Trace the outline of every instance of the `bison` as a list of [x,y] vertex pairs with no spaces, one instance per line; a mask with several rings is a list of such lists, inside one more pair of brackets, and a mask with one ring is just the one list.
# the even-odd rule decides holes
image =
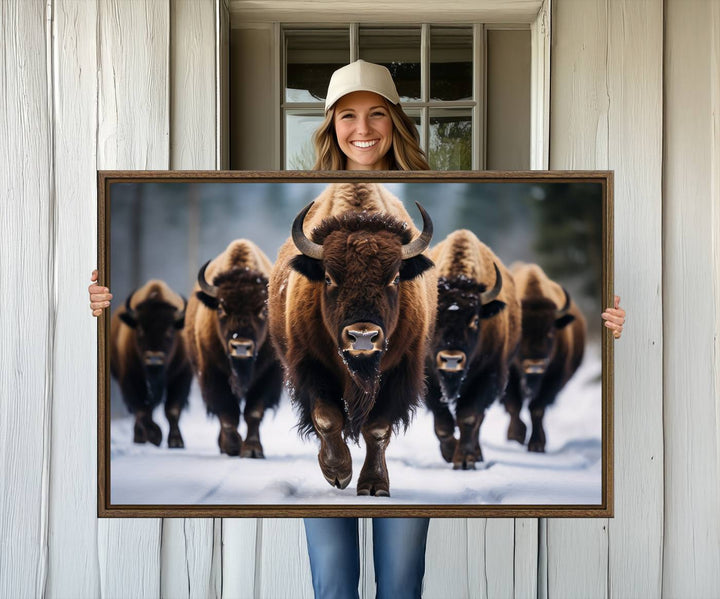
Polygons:
[[181,448],[185,446],[178,424],[181,411],[186,405],[192,379],[192,372],[179,331],[183,328],[186,302],[163,281],[152,279],[127,297],[125,305],[117,310],[111,319],[111,374],[119,382],[124,402],[131,413],[135,414],[134,443],[144,443],[148,441],[159,446],[162,440],[162,432],[152,418],[153,409],[166,397],[164,407],[169,426],[168,447]]
[[522,336],[519,351],[511,367],[504,403],[510,417],[507,439],[525,443],[526,427],[519,416],[524,398],[528,399],[532,425],[532,430],[527,449],[533,452],[545,452],[546,439],[543,423],[545,408],[553,403],[557,395],[579,367],[583,357],[586,333],[586,323],[584,317],[565,289],[549,278],[537,264],[518,264],[511,267],[522,311]]
[[401,202],[379,184],[332,184],[294,219],[291,238],[281,248],[270,279],[270,332],[284,365],[293,400],[299,411],[299,430],[306,435],[314,433],[320,440],[318,460],[323,475],[331,485],[344,489],[352,479],[352,461],[345,439],[358,440],[361,433],[366,443],[366,457],[357,484],[357,495],[389,496],[389,482],[385,454],[392,432],[402,425],[406,427],[424,391],[424,357],[433,326],[436,303],[436,279],[431,261],[424,254],[432,235],[432,221],[420,205],[424,229],[419,236]]
[[[442,457],[456,469],[473,469],[483,459],[479,441],[479,431],[487,408],[504,393],[508,378],[508,370],[520,342],[520,305],[516,298],[513,278],[496,255],[469,230],[460,230],[454,232],[430,251],[430,256],[436,264],[438,275],[438,306],[435,332],[427,360],[429,384],[426,401],[434,416],[434,429],[439,440]],[[460,433],[459,442],[454,436],[456,424]],[[453,403],[455,411],[455,418],[449,409]]]
[[[262,251],[251,241],[240,239],[231,242],[223,252],[200,269],[192,296],[188,302],[184,337],[193,370],[196,375],[208,413],[218,416],[221,426],[218,443],[221,452],[233,456],[264,458],[264,453],[259,434],[259,427],[266,409],[277,407],[282,389],[282,370],[267,336],[267,284],[272,264]],[[245,401],[243,415],[248,428],[244,443],[238,430],[241,402]]]

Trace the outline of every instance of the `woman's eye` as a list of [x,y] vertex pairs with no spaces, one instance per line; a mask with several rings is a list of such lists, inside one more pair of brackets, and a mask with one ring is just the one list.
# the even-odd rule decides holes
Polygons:
[[371,113],[371,116],[379,117],[383,117],[387,116],[384,112],[378,111],[377,112]]

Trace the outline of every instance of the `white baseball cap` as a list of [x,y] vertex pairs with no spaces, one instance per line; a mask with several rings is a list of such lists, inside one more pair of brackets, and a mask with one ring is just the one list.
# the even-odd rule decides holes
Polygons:
[[336,70],[332,75],[327,92],[325,104],[325,113],[329,110],[337,100],[351,92],[358,91],[369,91],[381,95],[393,104],[398,104],[399,96],[390,72],[385,66],[358,60]]

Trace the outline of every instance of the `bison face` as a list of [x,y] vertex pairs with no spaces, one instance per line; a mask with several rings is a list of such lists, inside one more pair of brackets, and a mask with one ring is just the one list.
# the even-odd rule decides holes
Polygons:
[[161,400],[165,385],[166,371],[169,359],[179,341],[177,331],[183,328],[185,309],[179,310],[174,306],[160,299],[150,298],[138,304],[135,308],[131,308],[132,293],[126,300],[125,311],[118,316],[128,326],[134,329],[136,352],[139,357],[144,371],[149,395],[153,401]]
[[486,290],[486,286],[464,276],[448,278],[440,278],[438,282],[438,310],[435,334],[432,345],[432,360],[442,390],[442,401],[446,403],[457,399],[463,382],[466,378],[469,365],[480,351],[480,338],[482,327],[482,321],[493,317],[505,308],[506,303],[496,299],[502,287],[502,276],[495,265],[496,281],[492,290]]
[[522,370],[527,389],[532,394],[536,393],[548,364],[552,358],[555,350],[557,332],[561,330],[576,319],[574,315],[568,313],[570,306],[570,296],[564,289],[566,299],[565,306],[559,310],[553,301],[543,297],[522,300],[522,338],[517,359]]
[[312,281],[322,285],[320,307],[325,330],[334,341],[352,379],[367,393],[373,393],[379,381],[380,363],[389,339],[398,324],[400,301],[404,282],[414,279],[434,264],[421,253],[429,243],[432,233],[432,224],[426,212],[420,207],[424,222],[424,231],[414,242],[406,226],[388,214],[347,212],[341,216],[326,218],[313,233],[314,241],[307,239],[302,231],[302,222],[312,203],[298,215],[293,226],[293,239],[298,249],[304,253],[291,260],[291,267]]
[[215,311],[215,319],[216,335],[222,344],[230,366],[230,383],[234,393],[239,397],[244,396],[252,378],[257,355],[267,336],[267,278],[260,272],[247,268],[234,268],[215,277],[211,286],[205,279],[206,263],[199,272],[198,279],[201,289],[196,295],[204,305]]

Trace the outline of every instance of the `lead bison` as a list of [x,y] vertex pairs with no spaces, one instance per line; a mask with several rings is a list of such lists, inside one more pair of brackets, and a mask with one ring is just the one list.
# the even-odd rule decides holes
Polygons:
[[522,337],[519,351],[512,365],[504,402],[511,419],[507,435],[508,439],[525,443],[526,427],[519,416],[524,399],[528,399],[532,425],[532,430],[527,449],[533,452],[544,452],[546,441],[543,420],[546,407],[554,402],[555,398],[578,368],[583,358],[586,333],[586,325],[584,317],[565,289],[550,279],[537,264],[516,264],[512,269],[522,309]]
[[418,205],[423,217],[423,232],[413,240],[417,232],[399,200],[378,184],[332,184],[294,219],[291,238],[281,248],[270,281],[270,325],[272,337],[286,370],[294,402],[299,409],[299,430],[305,434],[315,433],[320,438],[319,465],[324,476],[331,485],[345,489],[352,477],[352,462],[345,438],[357,440],[361,433],[366,443],[366,458],[357,483],[357,495],[389,496],[389,482],[385,454],[392,430],[407,424],[424,391],[423,363],[436,309],[436,280],[431,261],[422,254],[432,237],[432,223],[426,212]]
[[185,446],[178,424],[181,411],[186,406],[192,378],[192,372],[179,332],[183,328],[185,313],[185,300],[171,289],[164,281],[153,279],[129,295],[124,305],[116,311],[111,320],[110,352],[110,367],[112,376],[119,382],[124,402],[131,413],[135,414],[134,443],[144,443],[148,441],[159,446],[162,440],[162,432],[152,418],[153,409],[165,398],[164,410],[169,424],[168,447],[181,448]]
[[[469,230],[460,230],[454,232],[430,251],[430,256],[436,264],[438,275],[438,306],[435,333],[427,361],[429,387],[426,401],[434,416],[434,426],[443,458],[457,469],[472,469],[483,459],[479,441],[479,433],[486,409],[504,393],[508,378],[508,370],[520,341],[520,305],[516,298],[513,278],[496,255]],[[460,435],[459,442],[454,436],[457,423]],[[454,418],[449,408],[453,403],[455,410]]]
[[[259,427],[266,409],[277,407],[282,388],[282,370],[267,336],[267,284],[272,264],[263,252],[251,241],[241,239],[232,241],[223,252],[200,269],[194,291],[188,303],[185,332],[185,342],[208,413],[218,415],[221,426],[218,443],[221,452],[233,456],[264,458],[264,453],[259,434]],[[248,427],[244,443],[238,430],[241,404],[245,400],[243,415]]]

